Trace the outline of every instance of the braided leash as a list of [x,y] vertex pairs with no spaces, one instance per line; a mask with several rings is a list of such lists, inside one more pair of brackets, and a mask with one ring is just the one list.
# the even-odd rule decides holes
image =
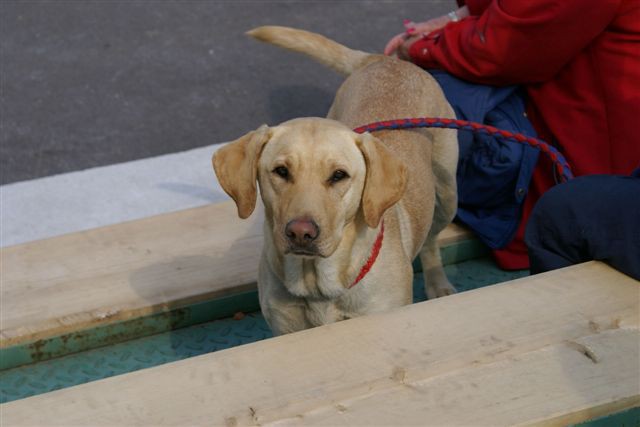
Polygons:
[[384,130],[422,128],[443,128],[463,130],[481,134],[490,135],[497,138],[514,142],[526,144],[539,150],[551,159],[554,164],[556,172],[563,183],[573,178],[570,167],[563,155],[558,150],[547,143],[541,140],[523,135],[519,133],[513,133],[490,126],[468,121],[442,118],[409,118],[375,122],[354,129],[356,133],[372,132]]

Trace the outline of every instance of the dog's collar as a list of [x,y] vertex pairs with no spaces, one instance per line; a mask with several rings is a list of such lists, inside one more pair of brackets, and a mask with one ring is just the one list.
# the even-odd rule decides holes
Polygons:
[[379,254],[382,245],[384,234],[384,219],[381,224],[380,230],[378,234],[370,255],[368,259],[361,269],[358,275],[352,284],[347,288],[350,289],[360,282],[366,275],[370,270],[375,262]]

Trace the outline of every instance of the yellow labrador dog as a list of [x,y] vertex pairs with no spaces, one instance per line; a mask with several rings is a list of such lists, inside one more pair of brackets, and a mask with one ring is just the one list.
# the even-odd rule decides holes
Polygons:
[[353,50],[313,33],[282,27],[261,27],[248,32],[252,37],[292,50],[302,52],[348,76],[338,91],[327,118],[300,118],[272,127],[264,125],[218,150],[213,158],[213,165],[221,187],[236,201],[239,217],[246,218],[254,211],[257,195],[256,181],[265,207],[264,246],[259,271],[258,284],[261,309],[274,334],[283,334],[358,316],[387,310],[412,303],[412,260],[420,254],[429,298],[455,293],[444,273],[436,240],[438,234],[452,221],[457,205],[455,174],[458,150],[455,130],[394,130],[359,135],[351,129],[374,121],[423,116],[456,118],[439,86],[429,74],[408,62]]

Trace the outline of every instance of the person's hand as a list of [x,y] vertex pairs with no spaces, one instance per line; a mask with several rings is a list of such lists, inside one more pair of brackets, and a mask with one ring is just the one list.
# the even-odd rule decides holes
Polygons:
[[424,38],[424,34],[417,34],[419,35],[410,36],[404,39],[394,52],[399,59],[410,60],[409,51],[410,46],[416,41],[420,39]]
[[387,44],[384,50],[384,55],[391,55],[397,52],[400,47],[407,44],[406,42],[410,41],[412,42],[421,37],[445,26],[452,19],[447,15],[443,16],[419,23],[413,23],[405,24],[407,31],[393,37]]
[[467,6],[463,7],[446,15],[435,18],[419,23],[405,22],[406,31],[393,37],[387,44],[384,50],[384,55],[392,55],[396,52],[400,58],[407,59],[408,46],[416,40],[432,32],[440,29],[450,22],[460,20],[470,15]]

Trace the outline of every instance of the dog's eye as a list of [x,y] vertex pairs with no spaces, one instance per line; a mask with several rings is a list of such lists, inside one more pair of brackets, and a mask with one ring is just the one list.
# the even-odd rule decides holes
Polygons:
[[331,183],[335,183],[340,181],[350,176],[345,171],[341,170],[336,170],[332,175],[329,180]]
[[273,172],[282,178],[286,180],[289,178],[289,172],[287,168],[283,166],[279,166],[274,169]]

